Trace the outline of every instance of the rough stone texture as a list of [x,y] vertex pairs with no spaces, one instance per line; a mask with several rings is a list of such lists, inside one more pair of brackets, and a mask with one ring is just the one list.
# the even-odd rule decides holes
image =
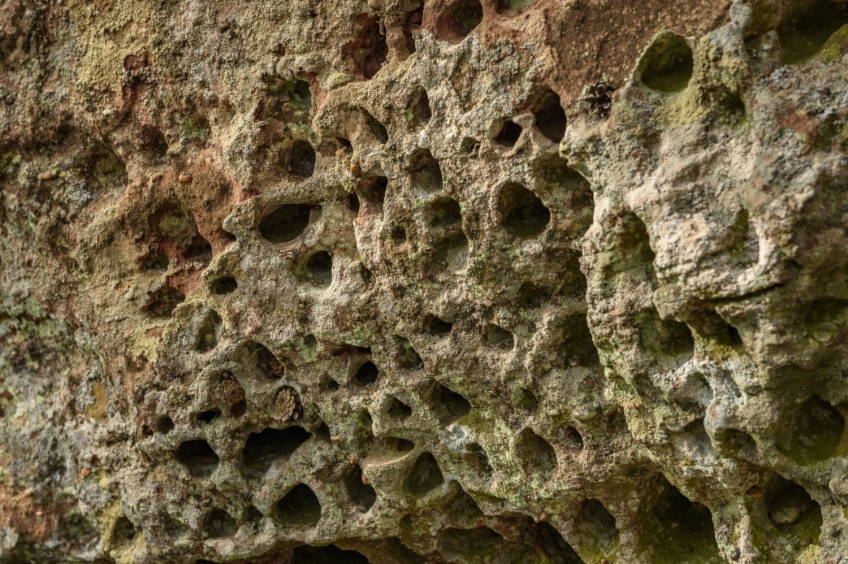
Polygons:
[[844,430],[848,400],[848,158],[848,5],[841,0],[796,1],[428,0],[204,2],[200,0],[1,0],[0,19],[0,562],[848,562],[848,437]]

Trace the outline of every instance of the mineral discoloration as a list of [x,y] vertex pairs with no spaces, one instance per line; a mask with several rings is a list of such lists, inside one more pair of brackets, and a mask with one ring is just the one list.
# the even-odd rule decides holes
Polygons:
[[0,35],[0,559],[11,561],[256,562],[836,562],[848,557],[845,409],[846,263],[846,5],[838,0],[654,3],[622,7],[606,0],[447,0],[362,3],[276,2],[5,1]]

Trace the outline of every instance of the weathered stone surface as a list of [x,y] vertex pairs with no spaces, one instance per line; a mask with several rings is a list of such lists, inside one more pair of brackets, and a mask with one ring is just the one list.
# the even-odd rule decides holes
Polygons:
[[848,316],[848,90],[848,4],[840,0],[759,0],[620,3],[609,0],[414,0],[359,2],[202,2],[198,0],[2,0],[0,8],[0,558],[1,562],[838,562],[848,559],[848,439],[845,432]]

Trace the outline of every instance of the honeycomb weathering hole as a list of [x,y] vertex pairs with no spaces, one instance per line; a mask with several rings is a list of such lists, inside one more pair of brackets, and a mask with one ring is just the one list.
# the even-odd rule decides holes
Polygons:
[[165,285],[148,294],[147,298],[142,308],[143,312],[154,318],[166,318],[171,316],[175,308],[185,300],[185,294],[181,291],[169,285]]
[[504,186],[501,190],[499,206],[504,227],[512,234],[522,238],[531,237],[543,233],[550,221],[551,213],[538,196],[520,184],[511,183]]
[[541,478],[549,478],[557,467],[557,459],[555,451],[550,443],[530,429],[526,427],[519,435],[515,444],[515,450],[524,468],[526,473]]
[[222,320],[216,311],[210,310],[205,315],[197,335],[195,349],[199,352],[208,352],[215,348],[220,337]]
[[471,468],[484,475],[491,475],[494,471],[491,465],[488,454],[480,444],[476,443],[468,443],[465,448],[465,453],[463,458],[469,466]]
[[801,464],[808,464],[818,461],[826,460],[835,456],[841,442],[845,426],[845,419],[841,412],[818,395],[813,395],[795,409],[792,419],[780,421],[776,435],[776,447],[783,453]]
[[388,47],[385,32],[382,28],[379,18],[362,15],[356,18],[362,28],[355,41],[345,47],[358,71],[367,79],[373,78],[382,67],[386,60],[388,53]]
[[238,286],[236,279],[231,276],[222,276],[217,278],[211,283],[210,288],[212,292],[217,295],[225,295],[234,292]]
[[307,178],[313,175],[316,161],[316,154],[311,144],[305,141],[299,140],[294,142],[289,152],[287,167],[288,172],[299,178]]
[[319,500],[311,488],[301,483],[290,490],[276,505],[276,516],[283,526],[290,526],[294,528],[314,527],[320,521],[322,508]]
[[412,415],[412,408],[408,405],[397,398],[392,396],[389,401],[386,411],[389,416],[395,419],[402,420],[406,419]]
[[377,499],[377,494],[373,487],[368,484],[360,466],[357,463],[352,471],[347,474],[344,480],[345,489],[350,500],[360,511],[366,512],[373,506]]
[[459,202],[452,198],[444,198],[434,201],[430,206],[430,210],[432,214],[432,226],[451,226],[460,223],[462,219],[461,212],[461,208]]
[[490,323],[486,328],[484,332],[484,341],[487,346],[505,350],[510,350],[514,347],[515,343],[514,337],[512,333],[501,327]]
[[451,334],[453,324],[431,314],[428,314],[423,321],[424,331],[431,335],[438,337],[445,337]]
[[263,217],[258,226],[259,231],[263,238],[272,243],[280,243],[292,241],[301,235],[309,224],[310,216],[313,206],[305,204],[287,204],[277,207]]
[[637,74],[644,85],[653,90],[665,93],[673,93],[685,89],[688,85],[693,73],[693,53],[686,40],[668,31],[659,35],[654,42],[645,52],[637,67]]
[[314,286],[321,287],[326,287],[330,285],[332,281],[332,257],[328,251],[319,251],[311,254],[305,265],[306,273],[309,279]]
[[844,25],[848,22],[848,11],[844,3],[831,0],[815,0],[811,2],[799,2],[791,9],[785,15],[778,26],[777,30],[782,52],[782,61],[788,64],[794,64],[803,63],[821,50],[832,36]]
[[258,369],[270,380],[276,380],[282,378],[285,374],[285,366],[269,349],[260,343],[250,341],[245,346],[246,351],[249,358]]
[[461,395],[451,390],[437,381],[431,395],[431,402],[432,408],[436,415],[442,425],[448,425],[470,413],[472,407],[469,401]]
[[610,553],[619,542],[619,533],[615,518],[604,506],[601,502],[595,499],[587,499],[581,504],[578,514],[573,522],[573,527],[582,545],[591,551],[606,554]]
[[702,504],[690,501],[674,486],[662,477],[662,492],[654,510],[654,517],[659,526],[654,529],[657,540],[656,550],[658,555],[672,561],[708,562],[712,559],[718,559],[719,551],[716,541],[711,511]]
[[444,478],[438,464],[432,454],[428,453],[422,453],[416,460],[404,482],[405,490],[414,496],[424,496],[444,483]]
[[442,189],[443,185],[443,178],[439,163],[433,156],[429,149],[420,149],[413,152],[410,162],[410,174],[413,185],[426,193],[433,193]]
[[803,541],[814,542],[818,539],[822,523],[822,514],[820,505],[809,494],[805,489],[796,483],[779,480],[777,486],[767,492],[767,508],[770,521],[780,529],[797,530],[804,537]]
[[178,448],[176,455],[177,460],[184,465],[191,475],[197,477],[207,477],[212,475],[217,468],[219,463],[219,457],[211,447],[206,440],[193,440],[191,441],[183,442]]
[[495,138],[495,141],[501,146],[510,148],[515,146],[522,132],[522,127],[509,119],[504,124]]
[[252,433],[249,437],[242,452],[242,459],[249,474],[256,476],[264,475],[277,460],[287,461],[292,454],[310,438],[311,434],[301,427],[293,426],[281,430],[268,428],[259,433]]
[[238,524],[232,516],[224,510],[216,509],[208,514],[204,522],[204,530],[209,538],[216,538],[229,537],[234,535],[238,529]]
[[559,143],[562,139],[565,133],[567,121],[565,112],[562,107],[560,98],[554,91],[548,91],[541,98],[533,110],[536,126],[543,135],[552,142]]
[[454,5],[447,23],[450,32],[454,40],[460,40],[468,35],[479,25],[483,18],[483,9],[481,3],[477,0],[458,0]]
[[373,362],[367,361],[358,368],[354,376],[354,382],[360,386],[365,386],[375,383],[379,375],[379,370]]

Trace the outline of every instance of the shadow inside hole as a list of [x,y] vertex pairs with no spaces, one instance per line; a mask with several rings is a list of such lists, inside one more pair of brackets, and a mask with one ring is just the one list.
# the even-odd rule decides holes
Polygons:
[[520,287],[516,299],[516,303],[519,307],[531,309],[535,309],[541,307],[547,300],[549,296],[546,292],[534,284],[529,282],[524,282]]
[[786,13],[778,26],[777,30],[782,52],[782,61],[787,64],[794,64],[803,63],[821,50],[832,36],[843,26],[848,23],[848,6],[840,2],[829,0],[816,0],[811,2],[800,2]]
[[385,34],[380,23],[379,17],[363,17],[364,23],[355,43],[356,47],[353,53],[353,58],[361,73],[367,79],[371,79],[379,72],[386,60],[388,53],[388,47]]
[[382,144],[388,143],[389,135],[385,126],[366,110],[361,110],[364,117],[366,127],[376,141]]
[[306,275],[313,285],[317,287],[328,287],[332,282],[332,257],[328,251],[319,251],[312,254],[306,262],[305,267]]
[[438,263],[440,267],[451,273],[458,273],[465,269],[467,263],[469,247],[469,242],[464,232],[460,231],[448,236],[440,240],[434,247],[433,257]]
[[589,498],[583,502],[573,524],[574,531],[584,549],[589,552],[597,552],[601,554],[610,554],[616,549],[619,543],[619,533],[615,518],[603,505],[599,500]]
[[511,350],[515,344],[513,334],[505,329],[491,323],[486,329],[484,333],[484,341],[487,346],[504,350]]
[[220,337],[221,325],[222,321],[219,315],[213,310],[209,310],[204,317],[199,329],[196,341],[195,350],[202,353],[210,351],[216,347]]
[[357,464],[344,478],[344,486],[348,496],[353,505],[357,507],[360,512],[367,512],[373,506],[377,499],[377,494],[373,487],[366,483],[361,467]]
[[423,323],[424,331],[432,336],[445,337],[451,333],[452,329],[452,323],[445,321],[435,315],[429,314],[424,317]]
[[358,214],[360,207],[360,202],[359,198],[356,193],[350,193],[345,199],[345,204],[348,209],[354,213]]
[[417,497],[424,496],[444,483],[444,479],[438,464],[432,454],[424,452],[420,455],[412,467],[404,482],[404,489],[410,494]]
[[379,375],[379,370],[374,363],[370,361],[365,361],[357,370],[354,376],[354,383],[360,386],[365,386],[375,383]]
[[192,476],[199,477],[207,477],[212,475],[217,468],[219,463],[219,457],[211,447],[206,440],[194,440],[184,442],[179,446],[176,452],[176,458],[188,471]]
[[155,318],[166,318],[171,316],[175,308],[186,299],[184,293],[170,285],[164,285],[148,294],[146,301],[141,310],[148,315]]
[[447,227],[461,223],[462,219],[460,204],[455,199],[447,197],[435,200],[430,206],[430,212],[432,215],[431,225],[434,227]]
[[543,232],[550,221],[550,211],[535,194],[520,184],[514,183],[509,183],[502,188],[499,202],[503,226],[511,233],[519,237],[529,237],[537,235]]
[[158,433],[166,434],[173,430],[175,426],[173,421],[168,415],[158,418],[155,424],[155,428]]
[[238,286],[236,279],[231,276],[222,276],[215,279],[210,286],[213,293],[217,295],[225,295],[234,292]]
[[412,122],[421,126],[426,125],[430,121],[432,114],[427,93],[422,87],[417,87],[414,93],[409,107],[407,119]]
[[199,234],[195,234],[188,246],[184,249],[183,254],[184,258],[189,261],[197,261],[207,263],[212,259],[212,247],[208,240],[207,240]]
[[501,146],[510,148],[515,146],[522,132],[522,127],[510,120],[505,122],[494,140]]
[[259,231],[263,238],[272,243],[280,243],[292,241],[301,235],[309,224],[310,216],[313,206],[305,204],[286,204],[276,208],[264,216],[258,226]]
[[423,1],[419,1],[419,5],[415,8],[405,13],[403,27],[402,31],[407,49],[410,54],[416,52],[416,47],[413,33],[420,29],[423,18]]
[[465,452],[463,458],[467,465],[479,473],[486,475],[491,475],[493,472],[493,468],[491,465],[488,454],[480,444],[476,443],[470,443],[465,446]]
[[216,509],[211,512],[207,516],[204,522],[204,531],[208,538],[220,538],[233,536],[238,531],[238,525],[236,521],[230,514],[220,509]]
[[563,322],[563,334],[564,338],[563,348],[567,361],[570,366],[586,366],[597,365],[599,362],[598,352],[592,337],[585,314],[579,313],[565,318]]
[[458,0],[455,5],[449,21],[450,30],[456,38],[461,39],[468,35],[479,25],[483,18],[483,9],[481,3],[477,0]]
[[398,420],[404,420],[412,415],[412,408],[408,405],[392,395],[390,400],[389,400],[386,412],[391,417]]
[[200,423],[208,424],[216,419],[221,416],[222,412],[217,408],[215,409],[207,410],[197,415],[197,421]]
[[311,434],[301,427],[293,426],[281,430],[268,428],[259,433],[251,433],[242,452],[242,458],[248,475],[252,477],[262,477],[276,461],[287,461],[295,451],[299,448],[310,438]]
[[464,397],[438,382],[434,382],[434,387],[430,396],[430,402],[433,411],[436,415],[441,425],[446,426],[460,419],[470,413],[472,407],[469,401]]
[[250,341],[245,344],[244,349],[248,361],[254,364],[258,370],[270,380],[276,380],[282,378],[285,374],[285,366],[269,349],[260,343],[254,341]]
[[656,551],[659,558],[669,562],[709,562],[718,561],[719,554],[711,512],[705,505],[689,500],[674,486],[661,476],[662,493],[652,513],[658,526],[653,529],[657,538]]
[[316,161],[316,152],[308,141],[298,140],[292,144],[289,153],[287,163],[287,171],[298,178],[307,178],[313,175]]
[[537,410],[539,406],[539,402],[534,393],[525,388],[517,388],[513,394],[513,401],[516,406],[528,412],[533,412]]
[[747,458],[753,457],[756,453],[756,444],[753,438],[747,433],[740,430],[729,428],[725,428],[714,431],[714,437],[719,451],[726,456],[730,456],[741,455]]
[[322,510],[320,502],[312,489],[304,484],[298,484],[287,493],[276,505],[276,516],[282,525],[297,528],[306,528],[315,526],[320,521]]
[[644,85],[653,90],[665,93],[673,93],[683,90],[687,87],[692,76],[694,63],[692,50],[684,38],[670,32],[664,32],[657,37],[654,42],[646,51],[639,62],[637,69],[637,74]]
[[556,143],[560,142],[564,136],[567,123],[566,115],[562,107],[560,98],[555,92],[548,90],[541,98],[533,110],[536,126],[543,135],[549,140]]
[[294,549],[290,562],[292,564],[369,564],[369,559],[357,551],[351,550],[342,550],[334,545],[320,546],[303,545]]
[[441,190],[443,186],[443,176],[438,162],[433,156],[429,149],[418,149],[411,155],[409,172],[412,183],[415,187],[427,193],[432,193]]
[[658,358],[675,359],[681,361],[688,360],[694,353],[695,342],[691,331],[688,326],[684,323],[669,319],[661,319],[656,309],[652,308],[641,312],[635,324],[638,328],[642,347]]
[[809,541],[814,541],[818,539],[822,523],[822,515],[820,506],[809,494],[805,489],[796,483],[781,479],[769,489],[767,497],[767,507],[769,520],[780,529],[798,531]]
[[577,451],[583,450],[584,445],[583,438],[580,432],[573,426],[567,424],[561,431],[562,440],[566,448]]
[[547,479],[552,475],[557,466],[557,459],[555,451],[549,442],[529,428],[525,428],[519,435],[515,443],[515,451],[526,473],[538,479]]
[[784,419],[777,428],[775,442],[778,450],[800,464],[808,464],[829,459],[835,456],[840,445],[845,426],[845,420],[841,412],[819,396],[814,394],[795,409],[782,411],[792,415],[789,420]]
[[499,561],[498,555],[506,556],[503,561],[516,562],[524,562],[524,558],[515,559],[513,554],[505,546],[505,539],[491,528],[484,526],[471,529],[447,528],[438,533],[439,551],[450,558],[450,561],[469,562],[495,562]]
[[137,535],[137,530],[131,521],[127,517],[122,515],[115,523],[112,533],[112,542],[116,544],[122,544],[132,542]]

